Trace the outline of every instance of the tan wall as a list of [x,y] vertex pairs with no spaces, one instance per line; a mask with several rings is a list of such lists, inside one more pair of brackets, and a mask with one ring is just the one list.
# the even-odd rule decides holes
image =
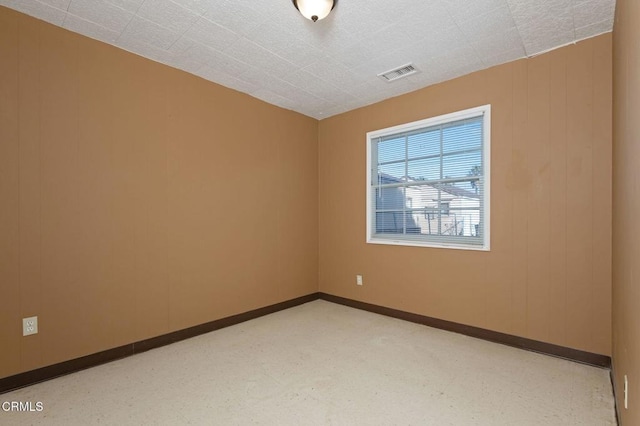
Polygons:
[[[613,115],[614,128],[613,171],[613,362],[617,392],[617,402],[623,425],[640,425],[640,280],[640,222],[640,154],[640,43],[640,3],[636,0],[617,0],[613,44],[614,92]],[[629,378],[629,408],[625,411],[623,403],[623,392],[624,374]]]
[[[271,105],[181,72],[0,7],[0,377],[43,366],[308,294],[317,291],[317,121]],[[38,315],[40,334],[22,338],[21,317]]]
[[[527,60],[521,60],[479,72],[321,121],[319,127],[320,291],[349,298],[606,355],[611,354],[611,34],[607,34]],[[365,244],[366,132],[485,104],[492,104],[491,252],[483,252]],[[364,287],[355,286],[355,274],[364,274]]]
[[[607,355],[611,354],[611,35],[604,35],[531,59],[503,65],[318,122],[0,7],[0,278],[0,377],[58,362],[317,291],[337,295]],[[492,249],[489,253],[365,244],[365,132],[487,103],[492,104]],[[615,365],[627,365],[638,352],[637,327],[632,329],[629,309],[617,332],[637,337],[625,339]],[[23,339],[20,318],[38,314],[40,334]],[[618,304],[626,303],[638,290],[621,284]],[[364,274],[365,286],[356,287],[354,274]],[[626,120],[627,141],[633,133]]]

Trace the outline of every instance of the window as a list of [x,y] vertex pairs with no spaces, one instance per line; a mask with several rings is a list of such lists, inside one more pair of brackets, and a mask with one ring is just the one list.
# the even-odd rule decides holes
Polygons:
[[490,134],[490,105],[483,106],[367,133],[367,242],[373,243],[485,250],[489,250]]

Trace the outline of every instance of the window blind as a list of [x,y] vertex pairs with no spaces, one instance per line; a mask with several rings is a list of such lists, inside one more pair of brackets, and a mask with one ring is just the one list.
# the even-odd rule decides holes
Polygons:
[[481,114],[477,116],[373,138],[371,142],[370,205],[371,210],[370,234],[376,238],[427,241],[444,244],[483,245],[485,173],[483,149],[484,145],[484,120]]

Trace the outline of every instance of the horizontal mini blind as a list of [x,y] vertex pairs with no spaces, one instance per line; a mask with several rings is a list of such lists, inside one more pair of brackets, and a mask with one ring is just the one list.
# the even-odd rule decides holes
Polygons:
[[483,115],[473,117],[376,138],[371,141],[371,180],[370,184],[372,217],[370,234],[378,238],[397,238],[401,236],[403,240],[430,241],[445,244],[460,244],[483,245],[482,233],[484,228],[483,201],[484,178],[483,149]]

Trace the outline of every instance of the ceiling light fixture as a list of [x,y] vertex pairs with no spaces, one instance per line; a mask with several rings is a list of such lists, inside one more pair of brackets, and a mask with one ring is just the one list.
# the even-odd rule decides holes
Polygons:
[[292,0],[294,5],[304,17],[315,22],[325,18],[335,6],[338,0]]

